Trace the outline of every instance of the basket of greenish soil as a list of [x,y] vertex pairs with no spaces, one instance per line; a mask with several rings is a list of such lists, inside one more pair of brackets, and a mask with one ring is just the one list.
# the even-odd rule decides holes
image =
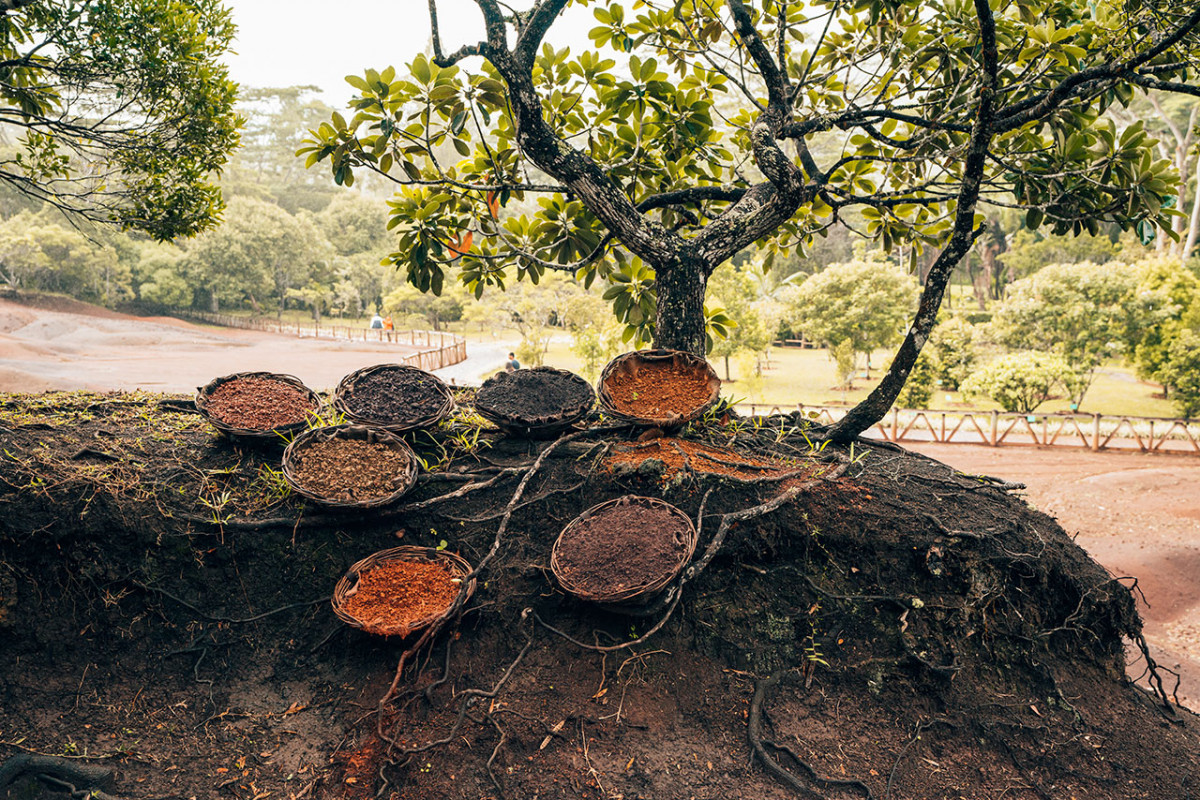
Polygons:
[[617,357],[607,365],[600,376],[598,397],[602,406],[613,417],[641,425],[665,428],[676,428],[700,418],[717,403],[722,382],[705,359],[686,352],[660,349],[627,353]]
[[349,625],[371,634],[403,637],[445,618],[462,591],[468,600],[475,589],[475,580],[466,578],[472,571],[470,564],[457,554],[426,547],[402,546],[375,553],[354,564],[336,585],[331,604],[336,616]]
[[301,430],[306,426],[309,415],[317,412],[321,403],[319,396],[293,375],[264,372],[242,372],[216,378],[197,390],[196,409],[219,431],[233,437],[275,439],[281,435]]
[[570,427],[584,417],[594,406],[596,396],[590,385],[581,377],[568,371],[549,367],[539,367],[500,373],[487,380],[476,393],[475,408],[479,415],[496,425],[509,434],[536,438],[550,436]]
[[697,542],[697,532],[689,517],[676,507],[656,498],[628,495],[591,507],[565,527],[553,546],[550,565],[553,575],[565,591],[583,600],[609,605],[617,609],[646,603],[678,576],[694,553]]
[[387,505],[399,499],[415,485],[419,460],[405,442],[393,433],[365,426],[346,424],[310,430],[297,437],[284,452],[282,469],[285,480],[297,493],[331,507],[352,508],[371,508]]
[[454,407],[454,401],[449,387],[437,377],[426,371],[407,365],[385,364],[362,368],[348,375],[339,383],[334,396],[334,407],[352,421],[397,432],[427,428],[435,425],[451,413]]

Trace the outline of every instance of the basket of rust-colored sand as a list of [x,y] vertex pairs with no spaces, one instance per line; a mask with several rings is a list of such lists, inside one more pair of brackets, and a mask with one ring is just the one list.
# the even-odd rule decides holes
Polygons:
[[334,407],[352,421],[397,432],[433,427],[454,410],[453,396],[448,386],[433,374],[412,366],[397,364],[384,364],[362,368],[347,375],[338,385],[333,400]]
[[320,406],[320,397],[293,375],[266,372],[242,372],[216,378],[197,390],[195,402],[198,411],[218,430],[230,436],[245,438],[277,439],[279,435],[295,432],[305,427],[309,414],[317,411]]
[[412,488],[416,481],[418,470],[418,458],[403,440],[388,431],[363,426],[346,424],[310,430],[297,437],[284,452],[282,469],[285,480],[297,493],[328,506],[344,508],[375,508],[395,502]]
[[667,428],[678,427],[700,418],[718,402],[721,381],[705,359],[686,352],[670,350],[650,350],[627,353],[617,357],[606,366],[600,377],[598,394],[601,404],[612,416],[639,424]]
[[581,377],[568,371],[546,366],[500,373],[487,380],[476,393],[475,408],[478,414],[513,436],[546,437],[567,429],[584,417],[595,405],[595,394],[590,385]]
[[677,577],[694,554],[697,542],[697,532],[689,517],[676,507],[655,498],[628,495],[590,508],[566,526],[552,548],[551,570],[563,590],[581,599],[604,604],[632,605],[649,600]]
[[337,617],[349,625],[371,634],[403,637],[443,619],[448,615],[460,594],[465,592],[464,603],[474,593],[475,580],[466,578],[472,571],[470,564],[457,554],[424,547],[401,546],[376,553],[354,564],[336,585],[332,599],[332,607]]

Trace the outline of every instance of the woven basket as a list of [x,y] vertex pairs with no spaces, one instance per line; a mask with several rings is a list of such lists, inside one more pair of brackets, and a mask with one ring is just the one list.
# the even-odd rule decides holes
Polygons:
[[[500,373],[487,380],[476,394],[475,408],[479,415],[513,436],[537,438],[553,435],[572,426],[586,415],[595,404],[595,394],[590,385],[581,377],[569,371],[548,367],[538,367],[531,369]],[[540,416],[504,413],[489,404],[489,395],[494,399],[505,396],[507,387],[512,387],[509,392],[517,392],[514,376],[521,373],[541,375],[552,381],[560,382],[578,387],[583,395],[580,400]]]
[[195,403],[197,410],[207,421],[221,432],[230,436],[253,439],[276,439],[281,435],[302,430],[307,426],[307,419],[269,429],[255,429],[239,428],[222,421],[212,414],[208,404],[211,394],[220,386],[236,379],[255,378],[266,379],[289,385],[301,391],[312,403],[314,413],[320,408],[321,399],[314,391],[302,383],[299,378],[288,374],[265,372],[241,372],[215,378],[204,386],[198,388]]
[[[395,432],[400,432],[432,427],[450,414],[454,408],[453,396],[448,386],[438,378],[430,373],[413,366],[397,364],[384,364],[361,368],[351,373],[342,379],[335,392],[333,404],[337,410],[353,421]],[[353,395],[357,384],[369,377],[386,371],[393,371],[413,380],[432,380],[441,399],[438,404],[409,419],[396,420],[372,416],[352,411],[347,399]]]
[[[676,507],[656,498],[628,495],[590,507],[565,527],[553,546],[550,564],[552,572],[561,587],[567,592],[581,599],[597,603],[634,606],[647,600],[666,587],[678,576],[695,552],[698,534],[690,518]],[[588,590],[564,572],[560,557],[560,547],[565,537],[577,526],[612,509],[618,505],[652,506],[668,510],[679,522],[677,530],[663,530],[663,535],[675,535],[683,540],[684,550],[678,563],[670,571],[646,580],[642,583],[603,591]],[[621,530],[605,531],[607,537],[620,537]]]
[[[286,449],[283,455],[282,472],[287,483],[298,493],[330,507],[345,508],[375,508],[393,503],[409,491],[416,482],[419,461],[407,444],[393,433],[364,426],[344,424],[336,426],[313,429],[298,436]],[[326,497],[301,484],[295,473],[296,461],[305,448],[316,442],[328,441],[334,439],[361,440],[371,443],[380,443],[403,455],[407,461],[395,490],[387,495],[359,500],[348,500]]]
[[[718,402],[721,384],[719,377],[705,359],[682,351],[660,349],[626,353],[612,360],[604,369],[600,376],[598,396],[602,406],[608,414],[619,419],[641,425],[664,428],[680,427],[701,417]],[[646,364],[670,364],[704,376],[707,382],[708,394],[704,401],[686,412],[654,416],[650,411],[644,414],[618,410],[611,391],[611,381],[618,376],[636,376],[639,370]]]
[[332,598],[332,607],[336,616],[349,625],[371,634],[403,637],[445,618],[451,610],[449,606],[442,612],[409,622],[379,623],[366,622],[349,614],[345,609],[346,601],[357,592],[361,575],[382,564],[395,561],[405,561],[423,563],[442,563],[460,584],[460,593],[465,592],[464,602],[470,598],[476,587],[475,578],[462,582],[472,571],[470,564],[457,554],[425,547],[409,546],[400,546],[372,554],[351,566],[347,573],[337,582]]

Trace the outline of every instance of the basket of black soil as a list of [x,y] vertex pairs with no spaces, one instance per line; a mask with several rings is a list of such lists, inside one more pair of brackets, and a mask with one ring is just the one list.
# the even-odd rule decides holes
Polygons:
[[702,417],[719,399],[721,381],[705,359],[686,352],[660,349],[627,353],[617,357],[606,366],[600,377],[598,394],[601,405],[614,417],[639,424],[665,428],[679,427]]
[[320,406],[320,397],[293,375],[265,372],[243,372],[216,378],[198,389],[195,402],[197,410],[216,428],[227,435],[246,438],[276,439],[279,435],[298,431],[305,427],[309,414],[317,411]]
[[697,533],[689,517],[674,506],[654,498],[629,495],[591,507],[566,526],[553,546],[551,558],[551,570],[561,587],[567,592],[583,600],[612,605],[617,608],[646,602],[676,578],[693,555],[697,542]]
[[386,505],[399,499],[415,485],[418,469],[418,459],[405,442],[393,433],[365,426],[347,424],[310,430],[297,437],[284,452],[282,469],[285,480],[297,493],[331,507],[352,508],[371,508]]
[[595,395],[590,385],[581,377],[571,372],[550,367],[539,367],[499,373],[485,382],[476,394],[475,408],[479,415],[495,424],[508,433],[519,436],[540,437],[553,435],[571,426],[585,416],[594,405]]
[[466,592],[465,602],[475,590],[475,579],[465,580],[472,571],[470,564],[457,554],[425,547],[402,546],[375,553],[354,564],[336,585],[331,604],[336,616],[351,626],[372,634],[403,637],[445,618],[461,593]]
[[455,406],[449,387],[437,377],[416,367],[396,364],[386,364],[363,368],[349,374],[339,383],[334,396],[334,407],[353,421],[397,432],[431,427],[449,415]]

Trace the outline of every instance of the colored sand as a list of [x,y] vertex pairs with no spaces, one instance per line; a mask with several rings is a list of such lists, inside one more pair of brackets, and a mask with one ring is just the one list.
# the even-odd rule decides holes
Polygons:
[[384,627],[400,630],[402,636],[413,624],[442,613],[451,605],[458,594],[460,585],[454,582],[449,571],[442,564],[398,560],[381,563],[360,574],[357,592],[345,599],[342,610],[368,627]]
[[437,414],[447,399],[441,381],[432,375],[413,370],[391,369],[382,369],[364,375],[357,380],[344,398],[344,402],[354,415],[388,424],[401,424],[418,421]]
[[290,468],[293,479],[307,490],[326,499],[345,501],[365,501],[387,496],[399,490],[409,459],[407,455],[384,444],[351,439],[332,439],[324,441],[316,441],[304,446],[295,453]]
[[618,445],[605,462],[610,471],[622,469],[617,465],[629,465],[635,468],[648,459],[659,460],[665,467],[663,477],[669,479],[679,472],[689,468],[694,472],[723,475],[747,480],[755,478],[772,477],[794,470],[795,467],[776,460],[745,455],[732,450],[713,447],[682,439],[663,437],[642,444]]
[[209,393],[205,401],[206,409],[211,416],[225,424],[238,429],[268,431],[278,427],[304,422],[307,412],[315,410],[316,404],[306,392],[288,382],[262,377],[242,377],[224,382]]
[[561,573],[576,592],[601,597],[648,585],[672,573],[680,564],[687,550],[685,539],[686,522],[666,507],[633,503],[617,503],[601,510],[587,519],[573,524],[556,545],[556,560]]
[[652,418],[686,415],[709,401],[711,397],[708,375],[702,370],[672,361],[646,361],[635,369],[617,372],[607,379],[606,388],[614,408],[619,412],[633,416]]

